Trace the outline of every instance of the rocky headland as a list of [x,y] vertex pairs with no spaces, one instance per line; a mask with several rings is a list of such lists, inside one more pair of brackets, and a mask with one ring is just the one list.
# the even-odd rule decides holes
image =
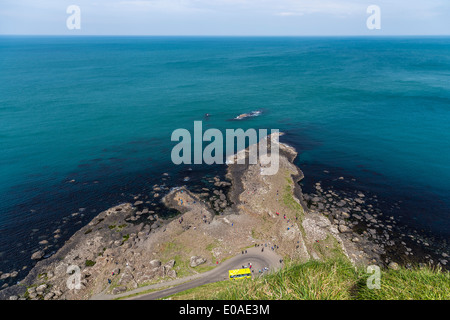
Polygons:
[[[95,297],[110,297],[138,288],[175,279],[186,278],[212,269],[225,260],[241,253],[247,248],[263,244],[284,258],[304,262],[311,259],[322,260],[335,257],[346,257],[355,265],[365,265],[374,264],[386,267],[397,268],[399,263],[406,263],[401,259],[396,259],[398,251],[403,249],[406,256],[414,257],[414,248],[396,236],[396,220],[390,217],[386,217],[372,204],[374,199],[360,192],[343,196],[331,189],[324,189],[319,182],[315,186],[316,193],[303,194],[298,182],[303,179],[303,172],[292,163],[297,156],[296,150],[288,145],[280,143],[279,171],[274,175],[262,175],[263,164],[259,163],[253,165],[229,163],[225,178],[214,177],[212,189],[204,188],[199,192],[194,192],[185,187],[179,187],[168,190],[155,186],[153,201],[161,201],[166,209],[179,214],[168,215],[150,210],[146,201],[137,200],[133,203],[124,203],[100,213],[89,223],[78,231],[54,254],[45,259],[45,251],[34,252],[32,258],[39,261],[19,284],[0,290],[0,299],[54,300],[59,299],[89,299]],[[443,251],[438,253],[441,259],[435,263],[446,264],[447,253]],[[80,280],[79,287],[74,288],[75,278]],[[418,244],[425,244],[417,238]]]

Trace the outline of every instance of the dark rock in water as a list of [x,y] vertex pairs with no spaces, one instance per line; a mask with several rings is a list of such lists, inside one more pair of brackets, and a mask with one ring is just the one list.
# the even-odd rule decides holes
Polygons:
[[31,259],[34,260],[38,260],[42,259],[45,253],[45,251],[43,250],[39,250],[41,251],[38,251],[32,254]]
[[342,200],[340,201],[336,204],[336,205],[340,207],[342,207],[346,205],[346,201]]
[[2,274],[0,278],[0,280],[4,280],[9,278],[10,276],[10,274],[8,273],[4,273],[6,274]]

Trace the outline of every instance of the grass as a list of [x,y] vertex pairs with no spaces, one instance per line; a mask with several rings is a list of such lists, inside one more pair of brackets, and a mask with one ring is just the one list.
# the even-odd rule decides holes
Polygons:
[[118,226],[114,225],[110,225],[107,227],[111,230],[117,229],[115,230],[118,232],[119,232],[126,227],[127,227],[127,224],[123,224]]
[[284,205],[295,213],[295,216],[299,221],[298,225],[303,234],[305,234],[304,231],[303,227],[301,223],[304,217],[304,210],[302,206],[294,198],[293,190],[292,186],[294,183],[290,175],[286,175],[285,178],[286,184],[283,189],[282,192],[282,197]]
[[403,268],[399,270],[389,270],[382,273],[380,290],[368,290],[366,283],[366,276],[358,282],[358,298],[366,300],[450,300],[450,272],[435,268],[426,267],[424,268],[418,268],[411,270]]
[[450,272],[428,267],[418,269],[381,270],[381,289],[369,289],[366,284],[370,275],[362,268],[355,268],[345,259],[338,258],[324,262],[316,261],[311,261],[302,264],[296,263],[289,263],[280,270],[262,277],[237,281],[224,281],[206,285],[179,293],[171,296],[172,299],[208,299],[231,300],[450,300]]
[[95,261],[90,260],[86,260],[85,262],[85,266],[88,267],[94,266],[96,263]]
[[207,265],[200,265],[196,267],[195,266],[194,270],[199,273],[203,273],[211,270],[215,268],[217,266],[213,265],[215,266]]
[[[190,269],[189,265],[190,261],[186,259],[184,259],[181,255],[177,255],[173,257],[173,260],[175,260],[175,264],[173,269],[177,272],[177,277],[182,278],[182,277],[186,277],[192,275],[193,273]],[[167,262],[166,260],[165,263]]]
[[[170,296],[171,300],[210,300],[211,297],[215,297],[217,293],[223,291],[221,290],[226,290],[229,283],[228,281],[220,281],[222,282],[217,282],[201,286],[181,292]],[[168,297],[162,298],[167,299]]]
[[246,280],[242,282],[233,281],[228,288],[217,295],[217,299],[232,300],[344,300],[351,299],[351,290],[349,290],[358,280],[357,274],[350,263],[342,261],[331,261],[326,263],[315,261],[310,261],[304,264],[293,264],[285,267],[277,272],[252,280]]

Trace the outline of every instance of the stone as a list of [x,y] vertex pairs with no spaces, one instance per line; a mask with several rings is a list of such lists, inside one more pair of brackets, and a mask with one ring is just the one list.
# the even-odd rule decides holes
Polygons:
[[165,265],[166,268],[173,268],[175,264],[175,260],[171,259],[173,260],[168,261]]
[[204,257],[196,256],[192,256],[190,259],[190,265],[191,267],[195,267],[202,264],[206,262],[206,259],[202,258]]
[[48,300],[52,299],[55,295],[53,292],[50,292],[44,296],[44,300]]
[[11,297],[10,295],[9,300],[17,300],[20,298],[18,296],[14,295],[12,296]]
[[43,255],[44,257],[45,251],[43,250],[39,250],[41,251],[38,251],[32,254],[31,259],[34,260],[38,260],[42,259]]
[[346,201],[342,200],[341,200],[336,204],[338,207],[342,207],[346,205]]
[[28,288],[27,291],[29,294],[35,293],[36,291],[36,287],[30,287],[32,288]]
[[395,270],[398,270],[400,268],[398,264],[395,262],[391,262],[388,264],[388,268]]
[[344,233],[349,232],[351,231],[348,227],[343,224],[340,224],[338,228],[339,232]]
[[47,285],[45,284],[43,284],[39,286],[36,288],[36,291],[38,294],[42,294],[45,290],[46,288],[47,290]]
[[161,261],[159,260],[155,260],[157,259],[150,261],[150,267],[153,268],[159,268],[161,265]]
[[114,288],[112,292],[115,295],[120,294],[118,293],[124,292],[128,289],[127,288],[126,286],[121,286]]
[[10,273],[5,273],[0,276],[0,280],[4,280],[10,277]]
[[30,299],[35,299],[37,297],[37,293],[35,291],[33,292],[28,295]]
[[350,218],[350,214],[346,212],[342,212],[342,214],[341,212],[342,218],[346,219]]

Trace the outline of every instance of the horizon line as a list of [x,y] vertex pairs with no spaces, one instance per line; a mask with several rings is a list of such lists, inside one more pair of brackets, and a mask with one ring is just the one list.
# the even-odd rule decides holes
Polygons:
[[450,34],[394,34],[384,35],[376,34],[372,35],[364,34],[332,35],[279,35],[236,35],[194,35],[196,34],[188,35],[173,35],[171,34],[165,35],[163,34],[159,35],[131,34],[1,34],[0,32],[0,36],[15,36],[38,37],[42,36],[69,37],[274,37],[272,38],[281,37],[348,37],[449,37]]

